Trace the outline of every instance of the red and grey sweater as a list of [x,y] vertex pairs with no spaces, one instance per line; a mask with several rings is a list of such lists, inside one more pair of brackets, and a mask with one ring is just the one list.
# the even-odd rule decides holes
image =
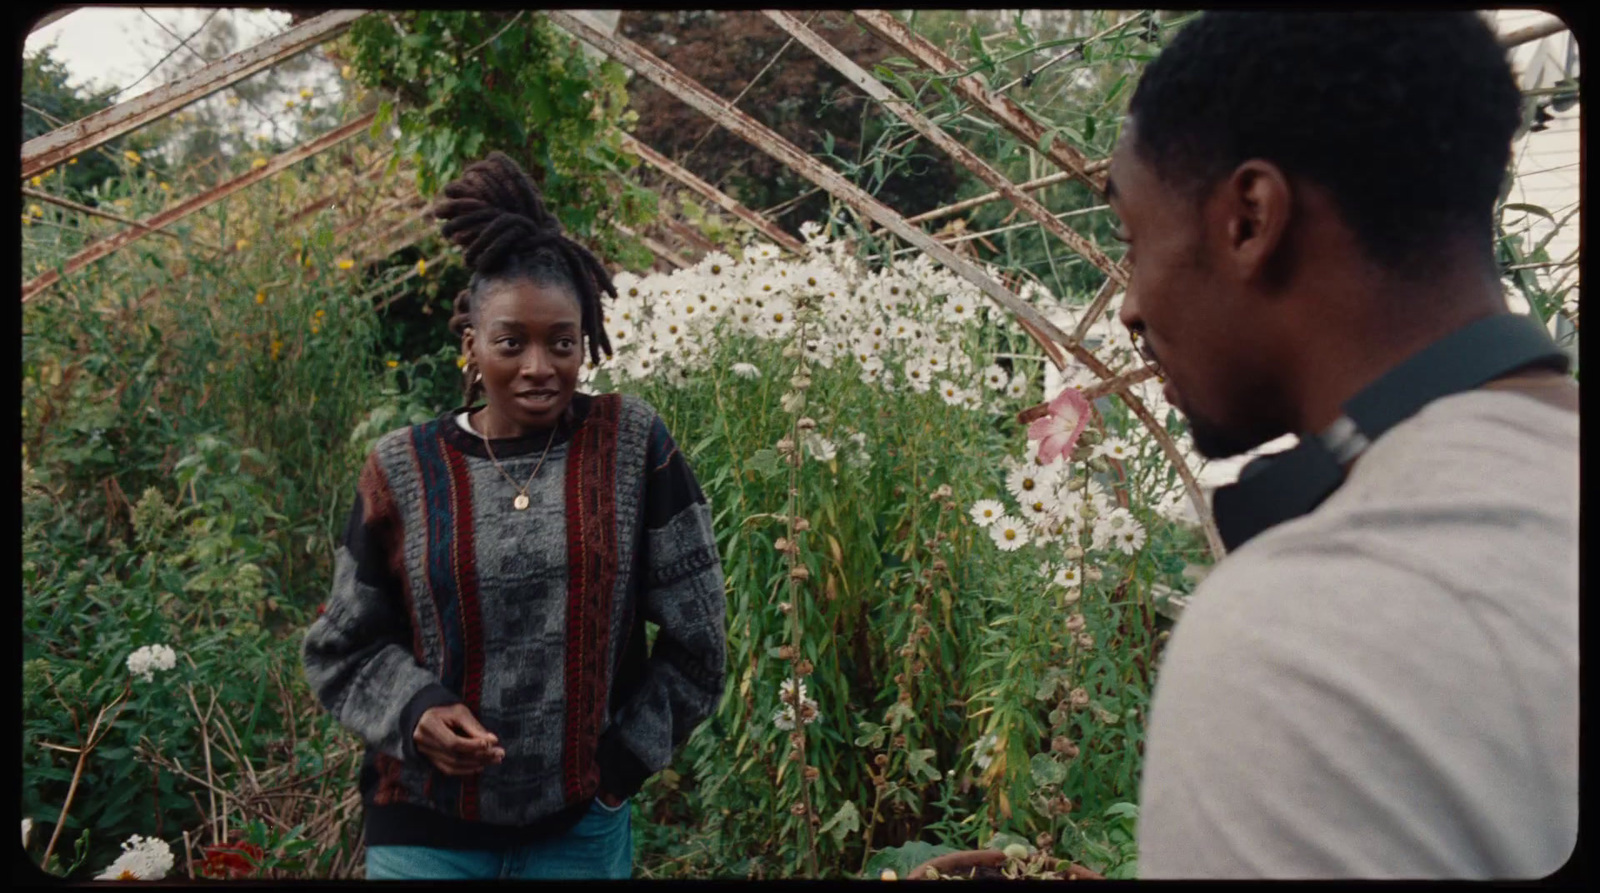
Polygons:
[[[490,459],[481,438],[460,428],[452,414],[381,437],[366,461],[336,564],[331,597],[303,643],[306,676],[323,705],[369,745],[361,777],[368,845],[418,845],[476,849],[520,843],[564,831],[578,821],[600,790],[626,798],[669,762],[675,750],[718,705],[725,679],[725,590],[708,507],[699,485],[658,414],[636,397],[578,395],[574,397],[572,426],[492,443],[493,453],[512,480],[525,482],[548,444],[549,452],[529,490],[529,508],[514,510],[516,490]],[[446,777],[415,749],[411,731],[426,708],[461,702],[499,739],[506,758],[469,779]],[[660,627],[652,649],[646,649],[646,620]]]

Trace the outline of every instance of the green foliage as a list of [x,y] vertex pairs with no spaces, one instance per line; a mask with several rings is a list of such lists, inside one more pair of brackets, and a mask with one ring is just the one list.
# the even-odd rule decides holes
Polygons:
[[469,164],[498,149],[518,161],[538,183],[548,206],[572,234],[591,241],[603,256],[631,267],[648,265],[648,253],[636,243],[620,238],[610,221],[636,228],[654,219],[655,197],[621,177],[638,163],[621,149],[621,128],[629,124],[624,69],[613,61],[596,62],[571,38],[553,28],[544,16],[527,12],[407,11],[372,15],[356,21],[348,34],[352,65],[360,82],[386,96],[375,129],[398,126],[396,157],[415,160],[419,190],[431,196]]

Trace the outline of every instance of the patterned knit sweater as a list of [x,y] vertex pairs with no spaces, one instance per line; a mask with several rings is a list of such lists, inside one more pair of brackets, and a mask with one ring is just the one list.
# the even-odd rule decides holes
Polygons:
[[[720,701],[725,677],[725,589],[707,505],[698,483],[657,413],[636,397],[574,395],[574,426],[491,443],[508,476],[525,482],[548,443],[550,451],[529,490],[530,507],[514,510],[515,489],[490,460],[481,438],[460,428],[451,414],[383,436],[367,459],[336,564],[331,598],[302,645],[306,676],[322,704],[368,745],[361,781],[368,843],[470,848],[511,845],[562,832],[577,822],[600,790],[625,798],[668,764],[675,750]],[[416,750],[411,733],[426,708],[464,703],[505,749],[504,761],[468,778],[447,777]],[[646,649],[645,620],[660,627],[652,649]]]

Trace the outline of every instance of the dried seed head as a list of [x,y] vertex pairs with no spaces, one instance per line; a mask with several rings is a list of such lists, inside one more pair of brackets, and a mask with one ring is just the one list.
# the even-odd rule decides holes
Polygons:
[[798,517],[794,519],[794,529],[798,532],[803,532],[809,530],[811,525],[807,519]]
[[789,752],[788,759],[794,762],[800,762],[803,758],[803,751],[798,748],[794,748]]
[[796,649],[791,645],[786,644],[779,647],[778,658],[786,661],[793,660],[796,656]]
[[894,749],[905,749],[907,742],[906,735],[900,734],[902,735],[896,735],[892,740],[891,744]]
[[1073,546],[1064,550],[1063,557],[1069,561],[1077,561],[1082,559],[1084,555],[1083,549],[1078,546]]
[[784,537],[778,537],[773,545],[774,551],[783,552],[788,552],[791,545],[790,541]]
[[796,816],[804,816],[806,813],[806,806],[802,803],[796,803],[790,807],[791,813]]
[[792,613],[794,609],[792,603],[786,602],[781,602],[778,607],[781,613],[785,615],[788,615]]
[[914,645],[908,644],[901,647],[897,653],[902,657],[909,658],[915,653]]
[[1068,617],[1065,626],[1071,632],[1076,633],[1080,631],[1084,628],[1086,622],[1084,616],[1078,613],[1074,613]]
[[909,704],[912,700],[912,695],[908,688],[901,688],[898,700],[902,703]]
[[791,732],[789,738],[791,745],[796,748],[802,748],[805,740],[803,733],[797,730]]
[[898,685],[904,685],[906,678],[904,673],[897,673],[894,677],[893,681]]
[[914,603],[911,607],[912,612],[920,617],[924,615],[926,611],[926,607],[920,603]]
[[1091,633],[1085,631],[1077,634],[1076,641],[1079,647],[1084,650],[1092,650],[1095,646],[1095,639]]
[[1064,735],[1055,737],[1051,743],[1051,748],[1052,752],[1065,755],[1071,758],[1076,756],[1079,751],[1077,745]]
[[1053,836],[1048,832],[1041,832],[1036,838],[1035,843],[1040,851],[1048,851],[1052,846],[1054,842]]
[[953,490],[948,484],[941,484],[934,492],[932,498],[936,501],[942,501],[951,498]]
[[802,417],[796,423],[796,427],[801,430],[812,430],[817,427],[817,423],[812,419],[808,417]]
[[925,669],[925,663],[919,659],[914,661],[912,668],[913,675],[921,675]]
[[810,574],[808,568],[803,565],[798,565],[790,570],[789,576],[796,581],[803,582],[809,579]]
[[1100,582],[1103,578],[1103,573],[1098,567],[1091,567],[1086,569],[1085,576],[1088,581],[1093,582]]
[[874,764],[881,768],[886,767],[889,761],[889,757],[885,754],[880,753],[874,757]]
[[783,455],[788,455],[793,453],[795,449],[794,441],[790,438],[785,436],[776,443],[776,448],[779,453]]
[[807,766],[804,771],[804,776],[807,781],[816,781],[820,776],[820,770],[814,766]]
[[1078,687],[1071,690],[1069,697],[1069,701],[1072,707],[1077,708],[1081,708],[1087,706],[1090,701],[1090,696],[1086,689],[1082,687]]
[[932,564],[933,571],[937,573],[942,573],[946,571],[948,567],[947,563],[942,559],[936,559]]
[[812,662],[806,659],[801,659],[796,664],[795,671],[798,676],[803,677],[811,675],[814,670]]

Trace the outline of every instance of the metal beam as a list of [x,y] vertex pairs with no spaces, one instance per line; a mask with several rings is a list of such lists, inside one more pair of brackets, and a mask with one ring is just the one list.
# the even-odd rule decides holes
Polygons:
[[273,158],[265,166],[250,171],[143,221],[140,229],[130,229],[94,243],[67,260],[60,271],[51,271],[31,281],[24,287],[21,300],[25,302],[34,295],[60,281],[62,274],[71,274],[143,237],[153,230],[160,230],[249,186],[261,181],[365,131],[375,118],[375,113],[368,113],[308,143]]
[[[962,212],[1000,200],[1005,197],[998,191],[993,191],[976,197],[938,208],[907,218],[909,223],[918,224],[931,221]],[[1074,178],[1075,174],[1068,171],[1061,171],[1041,178],[1015,185],[1018,190],[1032,192]]]
[[[965,69],[886,11],[858,9],[851,11],[858,21],[901,53],[939,75],[952,75]],[[1038,147],[1047,129],[1007,96],[987,90],[974,75],[952,80],[949,85],[953,92],[980,110],[1031,147]],[[1103,196],[1105,176],[1088,173],[1089,159],[1063,140],[1055,139],[1043,153],[1063,169],[1077,175]]]
[[1126,272],[1085,237],[1071,229],[1051,212],[960,142],[927,119],[908,102],[846,56],[798,19],[783,11],[764,10],[766,16],[890,111],[940,148],[1069,247],[1111,278],[1125,284]]
[[1506,33],[1498,38],[1500,46],[1507,49],[1568,30],[1568,25],[1562,20],[1554,17],[1551,21],[1539,23]]
[[745,221],[779,246],[801,256],[809,255],[809,251],[804,244],[779,228],[770,221],[744,206],[739,202],[630,135],[622,132],[621,136],[624,148],[637,154],[646,162],[736,217]]
[[250,48],[210,64],[195,73],[27,141],[22,148],[21,178],[25,180],[78,154],[159,119],[202,98],[338,35],[367,11],[363,10],[330,11]]

